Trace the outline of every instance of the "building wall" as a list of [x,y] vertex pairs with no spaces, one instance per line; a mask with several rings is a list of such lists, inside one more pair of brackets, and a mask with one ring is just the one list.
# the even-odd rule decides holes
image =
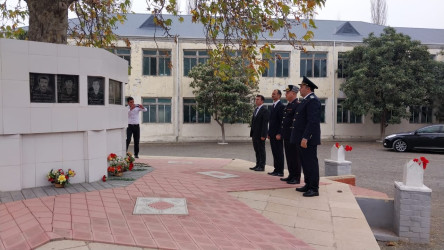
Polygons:
[[[177,43],[164,39],[153,40],[145,39],[131,39],[131,73],[126,90],[127,95],[133,96],[137,102],[141,102],[143,97],[156,97],[171,98],[171,108],[172,112],[171,123],[141,123],[141,142],[218,140],[222,137],[220,127],[213,119],[210,123],[200,124],[183,123],[183,98],[190,98],[194,97],[192,90],[189,86],[191,79],[183,75],[184,66],[183,62],[183,50],[206,50],[207,46],[204,40],[179,38]],[[307,51],[327,52],[327,77],[310,78],[319,88],[314,92],[318,97],[325,100],[325,123],[321,123],[321,133],[323,139],[375,139],[379,138],[379,124],[373,123],[370,115],[363,118],[361,123],[356,124],[340,123],[336,121],[337,112],[336,107],[338,98],[346,98],[340,90],[340,86],[345,80],[337,77],[338,53],[351,50],[361,43],[343,42],[317,42],[314,48],[310,45],[306,46]],[[300,71],[300,51],[293,48],[289,45],[277,45],[273,51],[290,52],[290,68],[288,77],[261,77],[259,84],[259,93],[270,99],[273,89],[283,90],[289,84],[297,85],[301,82]],[[171,59],[172,65],[171,76],[142,76],[142,60],[143,56],[142,49],[151,49],[159,48],[171,50]],[[249,140],[249,129],[248,124],[227,124],[225,130],[227,140]],[[426,124],[410,124],[407,119],[400,124],[387,126],[386,134],[394,132],[414,130]],[[439,48],[434,48],[429,51],[436,56],[436,60],[444,61],[444,56],[439,54]],[[126,47],[123,42],[119,42],[118,46]]]
[[[110,78],[123,83],[128,83],[127,61],[100,49],[5,39],[0,39],[0,158],[0,173],[0,191],[7,191],[40,186],[50,185],[46,176],[51,169],[72,169],[78,173],[71,181],[76,183],[97,181],[107,174],[107,166],[106,157],[111,152],[121,155],[125,154],[125,129],[127,125],[127,113],[124,105],[108,104],[109,87],[108,83]],[[30,73],[79,75],[79,103],[39,103],[31,102],[30,95]],[[94,106],[88,105],[87,95],[88,89],[87,76],[101,76],[105,78],[104,105]]]

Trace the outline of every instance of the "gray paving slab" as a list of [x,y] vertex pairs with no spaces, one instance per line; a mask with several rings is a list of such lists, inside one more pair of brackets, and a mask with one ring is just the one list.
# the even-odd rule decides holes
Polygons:
[[48,196],[56,195],[58,194],[53,187],[49,186],[44,186],[46,187],[42,187],[42,188],[47,195]]
[[12,199],[12,196],[6,196],[1,198],[0,197],[0,201],[3,203],[15,201]]
[[37,197],[33,190],[34,189],[23,189],[21,192],[25,198],[26,199],[30,199],[35,198]]
[[87,192],[88,190],[84,188],[81,184],[82,183],[75,183],[77,184],[72,184],[72,187],[76,190],[78,191],[76,192]]
[[46,192],[40,187],[36,187],[38,188],[33,188],[31,189],[36,196],[37,197],[39,198],[42,197],[48,196]]
[[21,191],[11,191],[11,195],[14,201],[22,200],[26,199],[25,198],[22,193]]
[[88,191],[95,191],[96,189],[89,183],[80,183],[81,186]]

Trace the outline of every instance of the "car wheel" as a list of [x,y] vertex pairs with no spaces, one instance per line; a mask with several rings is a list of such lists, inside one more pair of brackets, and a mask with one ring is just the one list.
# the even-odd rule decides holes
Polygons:
[[406,142],[400,139],[396,140],[393,144],[393,149],[398,152],[403,152],[407,151],[407,149],[408,147]]

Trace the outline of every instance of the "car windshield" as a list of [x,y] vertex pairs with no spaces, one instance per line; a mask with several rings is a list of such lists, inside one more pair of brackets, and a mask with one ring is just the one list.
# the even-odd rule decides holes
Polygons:
[[428,126],[430,127],[425,127],[417,130],[417,133],[439,133],[441,130],[441,126]]

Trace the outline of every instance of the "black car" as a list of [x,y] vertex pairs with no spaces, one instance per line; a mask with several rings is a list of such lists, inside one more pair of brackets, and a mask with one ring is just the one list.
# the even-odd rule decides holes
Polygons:
[[390,135],[385,138],[383,142],[384,147],[388,148],[392,148],[398,152],[403,152],[409,150],[444,150],[444,124],[440,124],[436,125],[432,125],[424,127],[412,132],[400,133]]

